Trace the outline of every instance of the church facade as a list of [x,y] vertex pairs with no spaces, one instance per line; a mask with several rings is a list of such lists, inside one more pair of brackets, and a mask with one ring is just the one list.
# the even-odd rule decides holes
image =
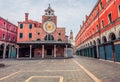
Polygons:
[[62,57],[66,57],[73,56],[67,53],[69,53],[73,50],[71,50],[71,45],[68,41],[68,36],[65,35],[66,32],[64,27],[58,27],[57,24],[57,15],[56,17],[54,13],[55,11],[51,8],[50,4],[49,7],[45,10],[45,14],[42,17],[42,23],[41,23],[37,21],[29,20],[29,13],[25,13],[25,21],[19,22],[18,23],[18,27],[17,44],[17,58],[25,57],[30,58],[53,58]]

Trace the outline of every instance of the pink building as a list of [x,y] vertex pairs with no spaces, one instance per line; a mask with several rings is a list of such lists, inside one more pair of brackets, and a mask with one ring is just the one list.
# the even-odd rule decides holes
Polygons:
[[16,48],[15,48],[17,37],[17,26],[11,23],[7,20],[1,17],[0,18],[0,58],[12,58],[16,57],[15,53],[16,55]]
[[50,4],[49,7],[45,10],[45,14],[42,17],[42,22],[30,20],[29,18],[29,14],[27,13],[25,13],[25,20],[23,21],[19,21],[18,23],[17,46],[18,44],[17,49],[17,58],[23,58],[21,57],[32,58],[52,58],[69,57],[71,56],[70,52],[71,48],[71,44],[68,41],[68,36],[66,36],[66,32],[65,27],[58,27],[57,24],[57,17],[54,13],[55,11],[51,8]]

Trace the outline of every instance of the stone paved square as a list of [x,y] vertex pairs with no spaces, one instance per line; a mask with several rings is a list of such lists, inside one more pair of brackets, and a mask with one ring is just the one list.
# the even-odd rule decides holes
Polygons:
[[10,59],[3,60],[0,62],[5,63],[6,66],[2,68],[0,68],[0,82],[119,82],[120,80],[120,76],[119,78],[120,73],[119,68],[120,70],[120,64],[106,61],[99,60],[97,59],[78,56],[74,56],[74,58],[68,59],[51,59],[27,60],[8,60]]

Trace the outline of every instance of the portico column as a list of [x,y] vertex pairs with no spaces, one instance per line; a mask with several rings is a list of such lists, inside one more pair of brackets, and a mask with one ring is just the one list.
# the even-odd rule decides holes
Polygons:
[[30,55],[29,57],[31,60],[32,56],[32,45],[30,45]]
[[66,52],[65,57],[67,57],[67,46],[69,45],[66,45]]
[[12,50],[12,48],[11,50],[12,46],[9,46],[9,53],[8,58],[10,58],[10,54]]
[[17,60],[19,57],[19,45],[17,45]]
[[5,44],[3,52],[3,59],[5,59],[6,53],[6,44]]
[[96,45],[97,57],[98,59],[99,57],[99,47],[100,46]]
[[54,58],[56,58],[56,45],[54,45]]
[[44,58],[44,45],[42,45],[42,58]]

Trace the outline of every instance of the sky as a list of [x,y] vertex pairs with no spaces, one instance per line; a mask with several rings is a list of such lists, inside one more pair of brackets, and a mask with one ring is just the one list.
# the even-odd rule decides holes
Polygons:
[[0,0],[0,16],[6,19],[12,23],[18,26],[18,21],[23,21],[24,19],[24,13],[29,13],[29,19],[30,19],[41,22],[42,20],[42,15],[44,15],[44,10],[48,8],[48,4],[50,4],[52,9],[55,10],[55,14],[57,17],[57,26],[60,27],[65,27],[66,29],[66,35],[70,36],[70,32],[72,29],[74,36],[74,38],[80,29],[80,25],[82,25],[82,21],[84,20],[85,22],[85,16],[90,14],[90,13],[98,0]]

